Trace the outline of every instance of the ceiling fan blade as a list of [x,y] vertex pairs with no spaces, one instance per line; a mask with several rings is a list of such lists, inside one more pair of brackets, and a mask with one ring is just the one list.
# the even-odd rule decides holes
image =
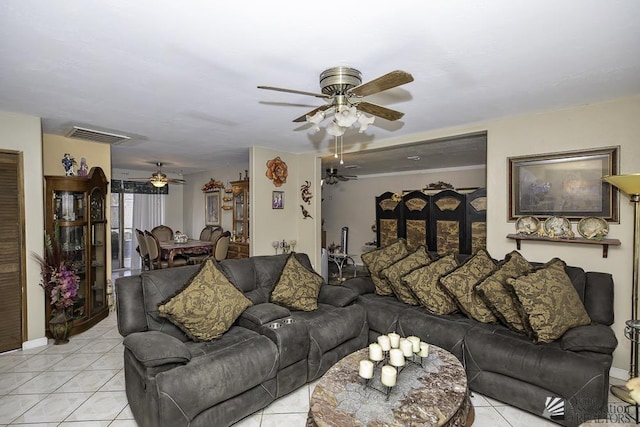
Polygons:
[[326,94],[309,92],[297,90],[283,88],[268,86],[257,86],[257,88],[262,89],[277,91],[305,95],[312,96],[320,98],[331,98],[331,96]]
[[411,74],[400,70],[395,70],[375,79],[355,87],[347,91],[350,94],[361,97],[366,96],[393,88],[413,81],[414,79]]
[[392,121],[398,120],[404,116],[404,113],[371,103],[363,101],[355,105],[357,109],[362,111],[387,120]]
[[305,114],[293,120],[293,122],[304,122],[306,121],[306,117],[307,115],[311,116],[315,114],[319,111],[323,111],[328,109],[332,107],[332,104],[328,104],[316,108]]
[[167,179],[169,183],[178,184],[182,184],[186,183],[186,180],[182,179],[168,178]]

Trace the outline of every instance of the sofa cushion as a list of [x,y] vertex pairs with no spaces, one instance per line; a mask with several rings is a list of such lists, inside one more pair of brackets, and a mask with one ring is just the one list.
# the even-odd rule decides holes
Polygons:
[[291,253],[288,258],[277,282],[271,294],[271,302],[282,305],[290,309],[308,311],[312,311],[318,309],[318,296],[324,281],[322,277],[313,271],[302,265],[299,260],[295,257],[295,253]]
[[394,295],[390,286],[384,278],[379,275],[381,271],[407,255],[408,254],[405,239],[399,238],[388,245],[366,253],[361,255],[361,259],[369,271],[373,282],[375,286],[375,292],[380,295]]
[[611,328],[607,326],[599,324],[590,324],[592,325],[580,326],[568,330],[561,338],[560,342],[562,350],[573,351],[587,351],[606,354],[612,354],[617,346],[617,340]]
[[529,336],[536,342],[550,342],[559,338],[568,330],[576,326],[589,325],[591,321],[577,292],[565,271],[565,264],[562,260],[555,258],[543,267],[516,278],[507,278],[507,287],[515,298],[515,302]]
[[487,321],[495,318],[488,307],[475,291],[475,285],[490,274],[496,267],[495,263],[486,250],[480,248],[472,257],[468,259],[454,270],[440,278],[440,286],[454,299],[461,311],[471,318],[480,321]]
[[440,277],[455,269],[457,265],[455,254],[451,253],[431,262],[430,264],[418,268],[407,274],[402,277],[403,282],[413,293],[422,306],[431,312],[437,314],[449,314],[457,311],[457,306],[454,300],[437,285]]
[[160,316],[167,318],[183,330],[193,341],[206,341],[218,338],[230,328],[240,314],[252,304],[229,280],[221,271],[212,259],[207,259],[202,265],[198,273],[192,277],[186,285],[173,296],[158,305],[158,312]]
[[524,333],[525,331],[521,318],[517,310],[512,296],[505,287],[507,277],[516,277],[533,269],[531,265],[518,251],[513,251],[506,255],[504,260],[500,262],[496,270],[482,281],[476,285],[475,290],[478,295],[482,298],[486,305],[490,309],[491,314],[484,317],[478,316],[477,320],[484,323],[494,322],[497,317],[504,325],[517,332]]
[[421,245],[413,252],[380,271],[380,276],[385,279],[398,299],[403,302],[412,305],[419,305],[418,301],[413,295],[410,290],[402,281],[403,276],[418,267],[424,266],[430,263],[431,259],[425,246]]

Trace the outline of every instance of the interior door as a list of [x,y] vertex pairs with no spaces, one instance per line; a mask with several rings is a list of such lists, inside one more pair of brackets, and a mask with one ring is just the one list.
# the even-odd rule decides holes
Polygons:
[[16,349],[21,347],[26,334],[23,314],[25,310],[23,296],[25,271],[24,228],[24,204],[22,184],[22,156],[18,153],[0,151],[0,216],[0,233],[3,237],[0,241],[0,310],[2,317],[0,324],[0,352]]

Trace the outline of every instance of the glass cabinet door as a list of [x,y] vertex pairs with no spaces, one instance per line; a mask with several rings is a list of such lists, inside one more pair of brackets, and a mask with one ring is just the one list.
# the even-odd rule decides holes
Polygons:
[[61,221],[84,221],[84,193],[80,192],[59,191],[54,193],[54,219]]
[[73,313],[74,319],[80,319],[86,316],[85,305],[87,296],[86,293],[86,284],[87,274],[85,262],[86,247],[85,242],[86,231],[84,225],[74,225],[70,226],[62,225],[58,221],[57,228],[58,226],[59,239],[65,258],[71,261],[78,274],[80,281],[77,297],[73,307]]
[[106,228],[107,226],[105,218],[105,194],[99,189],[95,189],[89,194],[91,239],[90,286],[91,297],[90,300],[90,311],[94,312],[102,310],[106,305],[106,262],[107,258],[106,249]]

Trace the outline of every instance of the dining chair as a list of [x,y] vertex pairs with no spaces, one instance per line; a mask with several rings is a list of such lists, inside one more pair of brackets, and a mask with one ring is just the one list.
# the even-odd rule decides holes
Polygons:
[[141,266],[142,270],[150,269],[149,258],[149,253],[145,235],[143,231],[139,229],[135,229],[136,236],[138,244],[137,250],[139,253],[142,262]]
[[161,250],[160,246],[159,241],[155,235],[147,230],[145,230],[145,237],[147,244],[150,269],[160,269],[168,267],[168,261],[163,261],[161,258]]
[[215,243],[221,237],[223,233],[223,231],[222,227],[218,227],[212,231],[209,239],[208,240]]
[[226,260],[228,251],[230,240],[231,233],[229,231],[225,231],[218,239],[214,247],[214,256],[217,261]]
[[201,231],[199,238],[199,240],[206,241],[213,241],[212,236],[213,233],[217,230],[221,230],[221,226],[207,225]]
[[169,227],[165,225],[161,225],[154,227],[151,231],[151,233],[155,236],[156,236],[159,241],[172,241],[174,238],[174,234],[173,230]]

